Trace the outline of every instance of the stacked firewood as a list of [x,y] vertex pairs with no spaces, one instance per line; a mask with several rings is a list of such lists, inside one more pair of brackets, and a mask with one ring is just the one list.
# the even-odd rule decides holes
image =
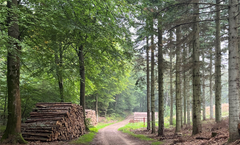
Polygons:
[[84,121],[83,110],[82,106],[70,103],[37,103],[36,106],[30,114],[30,118],[26,120],[26,121],[22,126],[22,134],[24,139],[30,141],[59,141],[70,140],[74,138],[78,137],[84,134],[85,132],[85,126]]
[[88,117],[90,120],[90,124],[94,126],[97,125],[97,121],[96,117],[95,110],[87,109],[85,109],[85,114],[87,119]]

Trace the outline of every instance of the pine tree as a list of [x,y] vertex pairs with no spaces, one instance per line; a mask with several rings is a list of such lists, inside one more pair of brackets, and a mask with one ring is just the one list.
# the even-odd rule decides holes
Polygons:
[[239,67],[238,61],[239,57],[238,52],[238,16],[237,18],[238,10],[238,0],[230,0],[229,3],[229,52],[229,142],[232,142],[238,139],[239,139],[239,135],[237,125],[238,127],[239,119],[239,91],[238,93],[239,85],[239,70],[238,65]]
[[[199,25],[198,23],[194,23],[193,26],[193,50],[192,54],[193,68],[193,84],[192,82],[193,88],[193,107],[192,111],[193,115],[193,127],[192,134],[194,135],[199,133],[202,131],[201,122],[201,99],[200,86],[201,86],[200,82],[199,59]],[[199,20],[199,5],[198,7],[199,0],[197,0],[195,4],[193,4],[193,8],[194,12],[193,20],[194,22],[198,22]]]
[[[216,122],[220,122],[221,120],[221,51],[220,34],[220,6],[218,5],[216,5],[216,43],[215,60],[215,120]],[[216,0],[216,4],[220,4],[220,0]]]

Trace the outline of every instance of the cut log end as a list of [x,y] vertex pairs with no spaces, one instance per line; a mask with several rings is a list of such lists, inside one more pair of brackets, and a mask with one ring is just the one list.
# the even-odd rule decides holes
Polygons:
[[72,139],[80,136],[84,134],[85,134],[85,126],[84,121],[83,108],[80,106],[75,104],[69,103],[37,103],[36,106],[30,114],[30,118],[23,124],[22,125],[22,133],[25,140],[34,141],[63,141]]

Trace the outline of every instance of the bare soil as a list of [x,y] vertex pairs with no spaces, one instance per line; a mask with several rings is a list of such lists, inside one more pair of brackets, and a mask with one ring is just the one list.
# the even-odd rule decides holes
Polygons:
[[99,131],[91,144],[92,145],[150,145],[151,143],[152,142],[144,141],[143,141],[137,138],[131,136],[127,134],[121,133],[123,132],[118,131],[118,128],[120,128],[124,126],[129,123],[130,119],[134,118],[131,116],[127,119],[118,123],[113,124],[104,128],[100,130]]

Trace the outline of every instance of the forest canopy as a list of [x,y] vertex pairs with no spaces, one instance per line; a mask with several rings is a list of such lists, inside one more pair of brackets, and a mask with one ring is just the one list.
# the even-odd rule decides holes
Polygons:
[[[21,122],[25,122],[37,102],[70,102],[81,105],[84,109],[93,109],[101,116],[124,116],[129,112],[147,112],[147,130],[152,130],[152,134],[156,132],[155,121],[158,122],[158,136],[164,136],[164,123],[165,117],[169,117],[169,123],[176,126],[176,133],[180,132],[183,125],[192,124],[192,136],[202,132],[202,120],[215,118],[216,123],[221,122],[223,115],[221,105],[229,102],[229,122],[230,142],[239,138],[237,127],[239,116],[239,66],[238,21],[239,13],[237,0],[226,1],[214,0],[109,0],[100,1],[96,0],[38,0],[0,0],[0,113],[2,122],[7,128],[2,138],[4,140],[13,134],[13,128],[20,134]],[[206,106],[210,107],[209,116],[206,115]],[[153,115],[156,111],[158,114],[158,119]],[[9,124],[17,122],[12,128]],[[215,104],[215,111],[212,110]]]

